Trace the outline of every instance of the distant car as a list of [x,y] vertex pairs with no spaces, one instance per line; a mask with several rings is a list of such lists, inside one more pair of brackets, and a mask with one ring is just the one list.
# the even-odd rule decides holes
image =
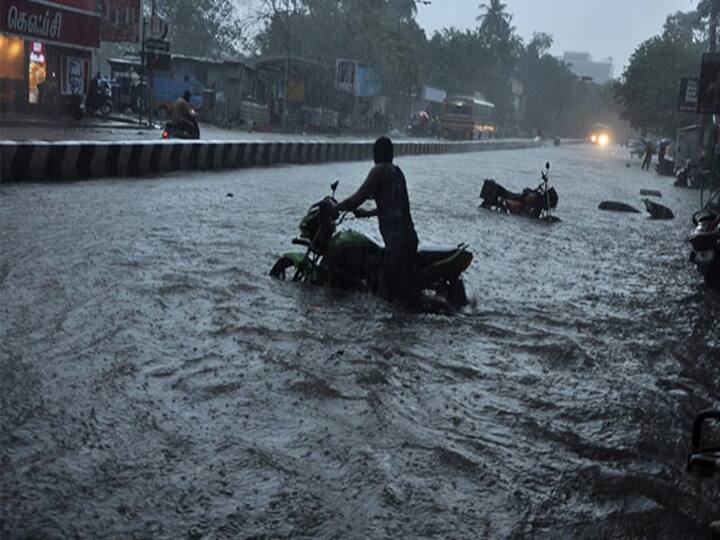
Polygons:
[[590,143],[601,147],[605,147],[612,142],[612,129],[607,125],[599,123],[594,123],[588,133],[588,139]]

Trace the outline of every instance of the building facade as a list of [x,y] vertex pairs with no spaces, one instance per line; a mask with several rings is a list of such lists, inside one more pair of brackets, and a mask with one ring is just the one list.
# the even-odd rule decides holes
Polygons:
[[85,95],[91,75],[91,53],[100,45],[101,21],[96,0],[0,0],[0,110],[19,111],[30,110],[48,99],[59,100],[75,95]]
[[599,84],[604,84],[613,78],[613,68],[612,59],[609,58],[603,61],[594,61],[589,53],[583,52],[565,52],[562,59],[569,67],[572,72],[582,79]]

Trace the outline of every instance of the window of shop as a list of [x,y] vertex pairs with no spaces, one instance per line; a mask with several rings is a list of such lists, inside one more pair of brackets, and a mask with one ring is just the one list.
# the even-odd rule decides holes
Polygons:
[[43,44],[39,42],[33,42],[29,58],[29,87],[28,102],[36,105],[39,101],[40,93],[39,89],[41,84],[45,82],[47,78],[47,66],[46,62],[45,49]]
[[5,79],[24,80],[23,68],[24,52],[24,44],[23,39],[0,35],[0,78]]
[[0,35],[0,103],[13,103],[17,101],[22,93],[22,89],[25,83],[24,68],[24,57],[25,51],[23,39]]

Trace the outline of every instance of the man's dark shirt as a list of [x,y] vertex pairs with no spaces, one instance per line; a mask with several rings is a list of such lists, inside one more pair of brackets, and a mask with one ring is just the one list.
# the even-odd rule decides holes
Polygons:
[[410,211],[406,180],[400,168],[388,163],[379,163],[372,168],[364,182],[355,194],[347,202],[354,208],[360,205],[364,201],[371,198],[375,200],[377,206],[380,231],[387,249],[391,250],[406,242],[413,242],[417,245],[417,237]]

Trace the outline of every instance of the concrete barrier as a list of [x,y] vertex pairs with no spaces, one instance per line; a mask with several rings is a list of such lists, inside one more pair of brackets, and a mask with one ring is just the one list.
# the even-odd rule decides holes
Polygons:
[[[281,164],[297,164],[365,160],[372,159],[372,142],[298,141],[287,142],[185,141],[166,141],[110,142],[0,142],[0,183],[70,181],[94,178],[152,175],[179,170],[213,170],[271,166]],[[413,142],[399,141],[394,144],[396,156],[522,149],[538,147],[541,143],[523,140],[490,140],[466,142]]]

